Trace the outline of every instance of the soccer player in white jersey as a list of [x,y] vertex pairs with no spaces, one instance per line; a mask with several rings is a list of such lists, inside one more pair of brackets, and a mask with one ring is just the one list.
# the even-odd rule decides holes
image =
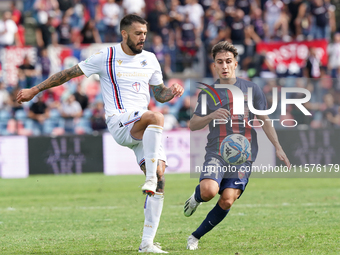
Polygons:
[[161,142],[164,119],[162,113],[149,111],[147,107],[150,99],[149,84],[156,100],[163,103],[168,101],[175,97],[179,97],[184,93],[183,87],[176,83],[168,88],[164,85],[160,66],[154,54],[143,50],[147,29],[147,22],[139,16],[133,15],[127,15],[121,20],[120,28],[123,41],[113,47],[105,48],[71,68],[59,72],[32,88],[20,90],[16,98],[19,103],[25,102],[30,100],[41,91],[63,84],[72,78],[80,76],[84,74],[88,77],[93,74],[99,74],[101,87],[105,106],[106,122],[109,130],[116,142],[134,150],[138,163],[146,176],[146,181],[142,188],[143,193],[147,194],[144,208],[145,218],[142,241],[138,252],[166,253],[153,243],[158,226],[163,206],[164,178],[166,159]]

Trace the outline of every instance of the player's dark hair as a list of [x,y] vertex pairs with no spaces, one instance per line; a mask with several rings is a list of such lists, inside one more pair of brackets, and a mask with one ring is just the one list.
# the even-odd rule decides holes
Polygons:
[[139,16],[132,14],[128,14],[130,15],[127,15],[121,20],[120,25],[120,31],[125,30],[134,23],[136,22],[141,24],[146,25],[148,24],[146,20],[145,20]]
[[214,61],[216,56],[216,54],[221,52],[225,52],[229,51],[229,52],[233,53],[235,59],[237,58],[238,54],[237,50],[234,45],[230,43],[227,41],[222,41],[214,45],[211,51]]

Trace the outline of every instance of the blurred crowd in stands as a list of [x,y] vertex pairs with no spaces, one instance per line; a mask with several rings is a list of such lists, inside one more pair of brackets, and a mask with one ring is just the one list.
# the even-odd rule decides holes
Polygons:
[[[166,85],[178,82],[186,87],[186,95],[163,105],[151,98],[150,109],[161,111],[165,116],[165,129],[170,130],[189,127],[190,112],[196,105],[197,93],[191,89],[189,77],[206,77],[206,84],[212,84],[216,76],[212,67],[213,61],[209,53],[213,45],[222,40],[227,40],[238,46],[240,53],[238,75],[245,79],[251,79],[263,89],[268,99],[268,108],[271,104],[273,87],[302,87],[312,91],[312,99],[304,105],[314,115],[305,117],[300,110],[293,107],[289,108],[286,116],[281,116],[279,107],[272,118],[296,119],[301,126],[305,125],[317,128],[328,126],[340,127],[340,35],[336,7],[339,1],[333,0],[165,0],[27,0],[11,2],[9,9],[2,10],[2,18],[0,22],[0,50],[13,46],[21,47],[29,45],[36,48],[38,57],[34,64],[28,55],[24,55],[22,64],[17,66],[18,74],[18,84],[9,84],[0,78],[0,135],[22,134],[30,135],[75,133],[79,134],[106,130],[103,104],[98,81],[85,86],[82,78],[74,79],[65,85],[46,91],[38,96],[31,102],[20,105],[15,102],[16,93],[22,88],[29,88],[46,79],[51,75],[51,61],[47,48],[63,46],[75,48],[96,43],[115,43],[120,41],[119,22],[124,15],[134,13],[144,17],[148,22],[148,34],[145,49],[155,53],[162,67]],[[256,45],[262,42],[295,42],[308,41],[324,39],[328,42],[328,65],[322,65],[314,48],[310,48],[304,65],[292,75],[280,76],[267,58],[265,52],[256,52]],[[3,58],[0,58],[0,74],[5,71]],[[34,34],[26,32],[33,27]],[[298,94],[293,97],[304,96]]]

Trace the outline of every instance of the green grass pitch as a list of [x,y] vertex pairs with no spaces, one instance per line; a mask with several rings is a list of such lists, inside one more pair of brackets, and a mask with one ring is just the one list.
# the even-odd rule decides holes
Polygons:
[[[340,254],[340,179],[251,179],[245,192],[235,204],[223,222],[201,239],[199,251],[186,251],[186,239],[196,228],[215,204],[217,200],[201,205],[193,216],[189,218],[183,217],[183,202],[191,195],[198,181],[197,179],[190,179],[188,174],[167,174],[166,179],[166,190],[164,207],[160,225],[155,241],[160,242],[164,250],[174,254],[239,254]],[[136,254],[140,243],[144,217],[143,210],[144,197],[139,187],[144,181],[144,176],[105,176],[101,174],[82,174],[84,175],[44,176],[31,176],[26,179],[0,179],[0,254]]]

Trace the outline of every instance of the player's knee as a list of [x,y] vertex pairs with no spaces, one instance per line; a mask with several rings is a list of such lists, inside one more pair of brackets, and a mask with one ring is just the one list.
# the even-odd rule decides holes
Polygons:
[[219,203],[220,207],[224,210],[229,210],[233,204],[234,202],[234,200],[232,199],[220,199]]
[[203,190],[201,186],[201,197],[204,201],[208,201],[215,197],[218,192],[218,189],[217,189],[213,187],[203,188]]
[[164,124],[164,118],[163,114],[162,114],[158,112],[149,112],[147,116],[148,121],[148,125],[156,125],[163,126]]

